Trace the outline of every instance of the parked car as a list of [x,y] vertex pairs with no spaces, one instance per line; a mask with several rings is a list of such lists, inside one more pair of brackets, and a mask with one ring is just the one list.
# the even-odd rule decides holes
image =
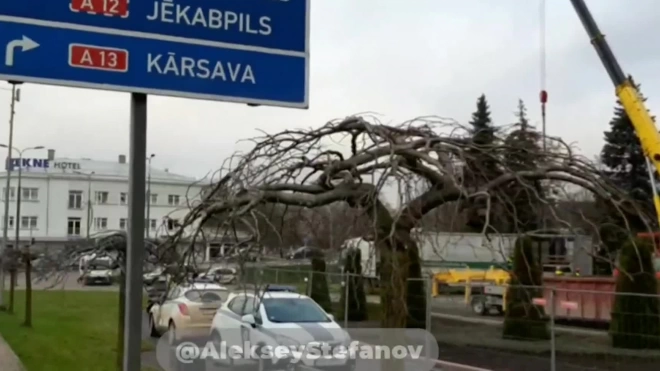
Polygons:
[[212,268],[208,271],[200,274],[197,279],[206,279],[212,282],[223,284],[231,284],[235,282],[237,278],[237,270],[234,268],[220,267],[222,268]]
[[152,306],[163,301],[168,291],[169,281],[167,276],[163,275],[158,277],[149,285],[145,286],[145,290],[147,294],[147,302],[146,313],[149,314]]
[[163,301],[159,303],[153,303],[149,309],[149,321],[151,336],[158,337],[164,332],[168,331],[168,341],[172,344],[181,339],[196,334],[208,334],[208,330],[216,312],[229,296],[229,289],[216,284],[198,283],[179,285],[170,288]]
[[149,285],[153,284],[157,280],[164,275],[165,269],[164,267],[158,267],[144,274],[143,275],[143,280],[144,284]]
[[79,274],[78,282],[83,285],[91,285],[95,284],[110,285],[113,283],[116,264],[110,257],[104,256],[98,256],[95,254],[91,254],[82,256],[79,261]]
[[289,292],[296,293],[298,289],[294,286],[286,285],[277,285],[270,284],[266,286],[265,291],[270,292]]
[[[219,346],[223,341],[226,346],[241,346],[247,342],[252,346],[278,346],[297,347],[317,342],[327,343],[331,346],[349,346],[351,342],[350,336],[334,320],[333,316],[327,313],[313,300],[307,296],[295,293],[266,291],[261,293],[240,292],[232,293],[215,315],[212,322],[210,337]],[[345,369],[353,369],[355,360],[339,357],[313,359],[301,354],[293,354],[303,365],[316,368],[349,366]],[[259,369],[286,369],[290,364],[290,355],[281,358],[257,359]]]
[[316,257],[323,257],[323,255],[318,249],[308,246],[304,246],[299,248],[288,254],[287,259],[291,260],[295,260],[310,259]]

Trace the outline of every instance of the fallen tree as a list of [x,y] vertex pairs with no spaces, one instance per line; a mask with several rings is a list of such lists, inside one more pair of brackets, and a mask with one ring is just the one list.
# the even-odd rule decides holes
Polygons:
[[[315,208],[341,202],[360,212],[370,223],[370,234],[380,254],[383,313],[382,327],[392,328],[423,326],[425,305],[419,302],[425,297],[418,244],[411,233],[425,215],[442,206],[455,205],[450,209],[457,214],[479,208],[477,223],[483,232],[496,233],[500,230],[499,221],[514,219],[519,215],[535,215],[528,208],[543,208],[546,219],[554,218],[553,227],[570,228],[553,209],[554,204],[538,191],[538,183],[571,184],[608,199],[615,208],[637,209],[634,203],[600,176],[598,170],[558,138],[543,138],[554,151],[541,153],[533,148],[512,148],[510,142],[500,138],[485,146],[474,143],[454,121],[440,118],[424,118],[397,125],[386,125],[361,117],[350,117],[342,120],[330,122],[319,128],[303,130],[289,130],[252,139],[253,149],[246,153],[236,154],[227,160],[220,171],[222,175],[182,221],[180,231],[171,236],[171,245],[176,246],[184,230],[197,229],[191,234],[192,245],[205,238],[203,225],[211,220],[251,231],[258,241],[264,223],[269,223],[259,212],[259,205],[278,204],[309,208]],[[534,158],[533,165],[510,165],[511,152],[522,159]],[[469,161],[475,156],[488,159],[490,171],[481,170],[478,161]],[[396,198],[397,207],[393,209],[386,207],[385,198]],[[523,196],[527,203],[521,206],[516,200]],[[468,182],[464,179],[479,179],[479,182]]]

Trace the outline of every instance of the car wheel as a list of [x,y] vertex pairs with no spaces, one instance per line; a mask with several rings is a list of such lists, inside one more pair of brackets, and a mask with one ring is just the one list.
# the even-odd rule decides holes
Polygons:
[[177,339],[176,331],[176,327],[173,321],[171,321],[169,322],[168,331],[168,342],[170,345],[174,345],[176,343]]
[[486,305],[485,300],[484,300],[480,298],[474,298],[472,302],[472,309],[474,313],[480,315],[484,315],[487,313],[487,309]]
[[151,337],[159,337],[160,335],[157,330],[155,325],[155,321],[152,314],[150,315],[149,316],[150,334]]

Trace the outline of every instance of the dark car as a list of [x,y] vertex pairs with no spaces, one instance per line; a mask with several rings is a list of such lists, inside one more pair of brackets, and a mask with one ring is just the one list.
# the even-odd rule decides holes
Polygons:
[[289,292],[296,293],[297,291],[296,287],[287,285],[268,285],[265,289],[266,292]]
[[289,254],[287,258],[290,260],[295,260],[310,259],[316,257],[322,258],[323,254],[317,249],[309,246],[305,246],[295,250]]

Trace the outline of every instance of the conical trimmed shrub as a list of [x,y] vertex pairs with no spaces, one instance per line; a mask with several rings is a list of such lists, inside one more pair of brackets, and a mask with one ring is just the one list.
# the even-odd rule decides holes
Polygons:
[[637,239],[627,241],[621,249],[619,259],[619,267],[620,271],[616,283],[616,295],[611,315],[610,334],[613,347],[632,349],[660,349],[660,301],[658,297],[658,283],[653,264],[653,252],[654,246],[650,241]]
[[315,301],[328,313],[332,313],[332,306],[326,274],[326,264],[324,258],[320,256],[316,256],[311,259],[312,271],[311,293],[310,297]]
[[[364,281],[362,277],[361,258],[361,251],[358,249],[352,249],[346,253],[344,264],[344,271],[345,277],[344,281],[349,287],[343,286],[340,301],[340,305],[341,319],[344,319],[347,314],[349,321],[354,322],[365,321],[368,319],[368,315],[366,297],[364,286]],[[348,313],[344,313],[347,307]]]
[[514,249],[513,264],[513,269],[509,286],[507,290],[505,318],[503,328],[503,337],[508,339],[525,340],[546,340],[550,338],[548,327],[548,321],[543,307],[534,304],[532,299],[542,297],[542,269],[534,255],[535,243],[530,237],[517,238]]

